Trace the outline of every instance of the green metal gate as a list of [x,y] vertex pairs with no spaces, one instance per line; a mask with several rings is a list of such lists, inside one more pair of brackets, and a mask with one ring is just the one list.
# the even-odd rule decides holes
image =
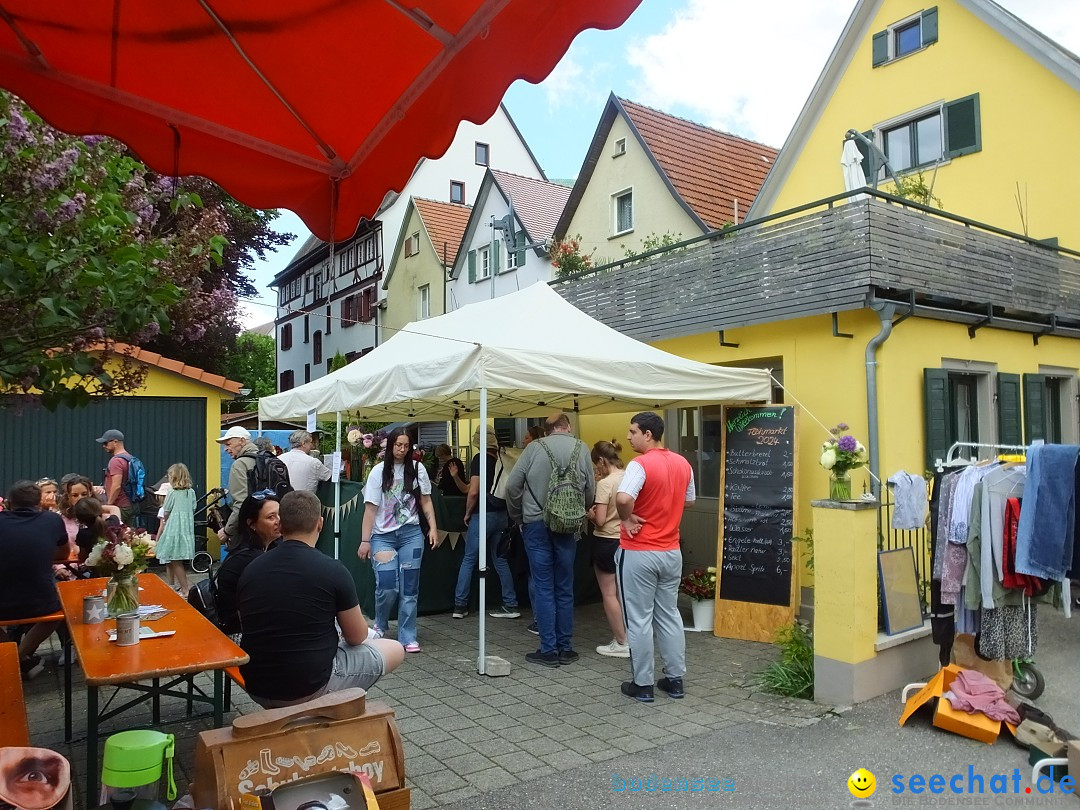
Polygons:
[[0,410],[0,486],[3,492],[16,480],[49,477],[59,480],[66,473],[79,473],[102,485],[107,455],[95,441],[106,429],[115,428],[125,433],[125,445],[129,452],[141,459],[146,467],[148,484],[159,481],[171,463],[182,462],[189,466],[198,496],[205,494],[207,446],[206,398],[152,397],[124,397],[95,402],[83,408],[60,408],[53,412],[43,409],[26,410],[20,413]]

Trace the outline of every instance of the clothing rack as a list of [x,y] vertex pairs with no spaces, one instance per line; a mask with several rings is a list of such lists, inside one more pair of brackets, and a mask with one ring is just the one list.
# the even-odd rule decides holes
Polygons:
[[939,472],[943,470],[945,466],[950,465],[960,458],[957,452],[960,448],[973,448],[988,449],[998,451],[1017,451],[1021,453],[1026,453],[1029,448],[1025,445],[994,444],[970,442],[954,442],[950,447],[944,461],[939,458],[935,460],[935,467]]

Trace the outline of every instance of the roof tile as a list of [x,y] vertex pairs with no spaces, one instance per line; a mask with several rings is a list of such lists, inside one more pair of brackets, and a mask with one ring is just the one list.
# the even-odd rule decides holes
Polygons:
[[623,99],[618,100],[677,192],[696,214],[712,228],[743,221],[778,153],[776,149],[750,140],[726,133]]
[[[203,369],[194,366],[186,365],[181,362],[164,358],[160,354],[123,343],[114,343],[111,347],[113,352],[127,356],[144,364],[156,366],[213,387],[219,388],[233,394],[239,394],[242,388],[242,383],[230,380],[220,375],[210,374]],[[90,347],[89,351],[101,350],[105,347],[101,344]]]
[[419,213],[437,255],[442,257],[443,264],[447,267],[453,266],[466,226],[473,208],[468,205],[444,202],[421,198],[413,198],[413,202]]

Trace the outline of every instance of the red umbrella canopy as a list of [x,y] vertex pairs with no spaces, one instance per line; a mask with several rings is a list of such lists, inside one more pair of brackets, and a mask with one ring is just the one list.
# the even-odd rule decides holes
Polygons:
[[158,173],[208,176],[246,204],[261,208],[284,207],[295,211],[319,238],[341,240],[352,235],[360,218],[373,216],[388,191],[404,187],[419,158],[439,156],[449,147],[460,121],[486,122],[512,80],[540,81],[551,71],[576,34],[587,28],[612,29],[622,24],[641,0],[413,0],[270,0],[47,0],[5,0],[0,7],[0,85],[19,95],[56,128],[75,134],[106,134],[125,142]]

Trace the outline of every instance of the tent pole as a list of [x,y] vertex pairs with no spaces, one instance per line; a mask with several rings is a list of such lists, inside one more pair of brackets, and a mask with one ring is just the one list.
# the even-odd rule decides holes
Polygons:
[[486,603],[487,531],[487,428],[487,387],[480,387],[479,438],[479,505],[478,516],[479,520],[478,565],[480,574],[479,585],[479,644],[478,673],[482,675],[486,674]]
[[[340,475],[341,465],[339,460],[338,467],[339,473],[334,484],[335,489],[334,498],[334,559],[340,559]],[[340,460],[342,431],[341,413],[339,410],[336,415],[336,452]]]

